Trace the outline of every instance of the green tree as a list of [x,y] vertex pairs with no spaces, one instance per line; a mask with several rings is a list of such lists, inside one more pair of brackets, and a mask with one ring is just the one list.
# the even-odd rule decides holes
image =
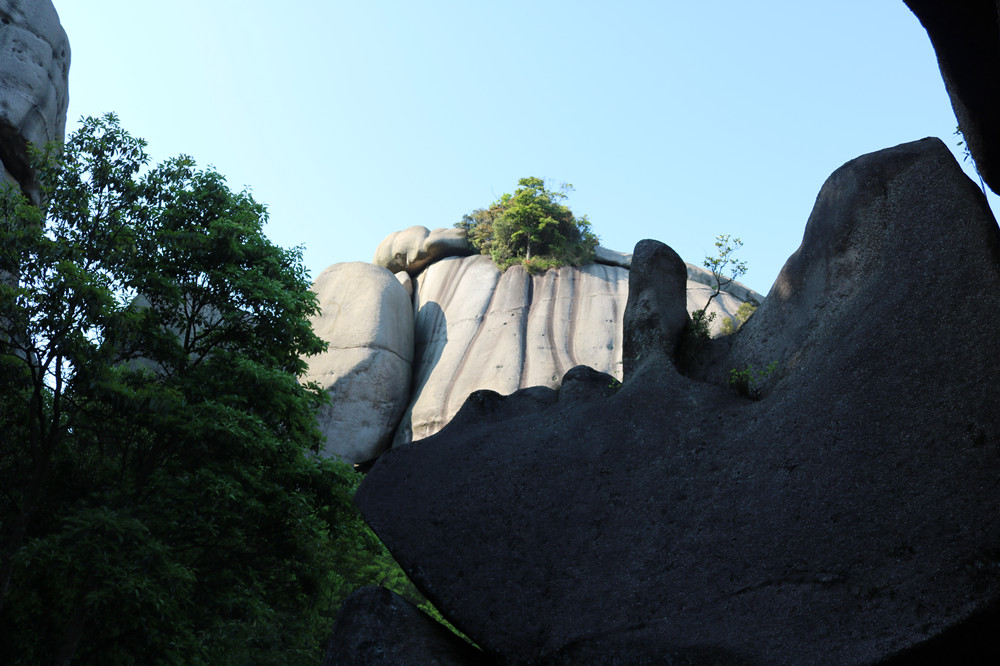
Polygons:
[[742,327],[758,307],[749,302],[744,302],[739,307],[736,312],[734,317],[725,319],[720,328],[720,335],[729,335],[733,334]]
[[708,311],[711,302],[718,297],[726,286],[735,281],[747,271],[746,261],[735,259],[734,254],[743,244],[740,238],[733,238],[728,234],[718,235],[714,244],[716,248],[716,256],[706,256],[702,265],[711,272],[713,277],[712,292],[703,307],[691,313],[690,319],[683,342],[680,346],[678,362],[683,370],[691,367],[705,343],[711,339],[710,325],[714,321],[716,313]]
[[82,663],[316,663],[338,599],[374,574],[364,559],[382,547],[360,524],[350,499],[357,482],[347,466],[312,455],[321,443],[314,416],[324,397],[317,387],[300,385],[304,357],[325,348],[307,323],[317,307],[299,251],[276,248],[262,233],[267,211],[246,192],[232,192],[218,173],[199,169],[185,156],[150,167],[143,141],[129,136],[113,115],[88,119],[63,147],[51,146],[35,155],[43,203],[37,209],[11,189],[0,197],[0,660],[7,664]]
[[467,230],[473,249],[490,256],[503,269],[515,264],[523,264],[532,272],[566,264],[579,265],[592,261],[598,239],[590,230],[590,224],[586,216],[578,218],[562,203],[573,186],[564,183],[557,192],[547,189],[542,179],[531,177],[519,179],[514,195],[504,194],[488,208],[476,210],[466,215],[456,226]]

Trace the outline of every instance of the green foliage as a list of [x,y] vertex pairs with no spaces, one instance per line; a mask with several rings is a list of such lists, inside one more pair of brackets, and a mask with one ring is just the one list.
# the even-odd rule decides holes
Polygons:
[[706,308],[710,302],[721,293],[722,289],[746,273],[747,268],[746,261],[735,259],[734,254],[744,244],[740,238],[733,238],[728,234],[718,235],[715,242],[716,252],[715,257],[706,257],[703,262],[703,266],[711,271],[715,283],[713,288],[713,292],[706,304]]
[[706,257],[702,265],[711,271],[714,280],[713,291],[702,308],[692,313],[678,352],[678,363],[682,370],[690,368],[706,343],[711,339],[710,326],[717,314],[707,310],[714,299],[721,294],[722,289],[746,272],[746,262],[735,259],[733,255],[743,244],[739,238],[731,239],[729,234],[717,236],[715,243],[716,253],[715,257]]
[[765,382],[775,370],[778,364],[775,360],[762,370],[755,369],[751,364],[742,369],[734,368],[730,370],[729,384],[735,391],[739,395],[755,400],[759,399]]
[[720,335],[730,335],[735,333],[750,317],[758,308],[749,302],[744,302],[737,310],[734,318],[727,318],[722,324],[720,328]]
[[563,184],[558,192],[547,189],[542,178],[521,178],[513,195],[505,194],[487,208],[474,210],[455,225],[466,230],[473,250],[490,255],[502,271],[515,264],[521,264],[532,274],[563,265],[581,265],[592,261],[598,239],[590,230],[590,223],[585,216],[578,218],[562,203],[572,189],[571,185]]
[[0,199],[0,520],[0,662],[7,664],[76,663],[278,664],[319,662],[323,641],[342,598],[357,586],[378,581],[405,590],[409,584],[350,504],[358,476],[345,465],[313,456],[321,441],[314,416],[324,397],[318,387],[299,385],[305,356],[325,349],[307,321],[318,309],[298,250],[276,248],[262,233],[267,211],[246,192],[231,192],[222,176],[182,156],[150,167],[143,141],[129,136],[110,115],[87,119],[63,147],[50,146],[35,155],[42,192],[42,207],[34,208],[17,192],[8,189]]

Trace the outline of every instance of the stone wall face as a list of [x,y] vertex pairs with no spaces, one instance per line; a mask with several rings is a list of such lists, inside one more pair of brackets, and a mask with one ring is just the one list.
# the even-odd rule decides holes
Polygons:
[[70,46],[55,9],[49,0],[0,0],[0,121],[0,177],[18,186],[31,196],[37,196],[37,189],[33,182],[27,150],[27,144],[43,145],[47,142],[64,139],[68,101],[68,76],[70,64]]

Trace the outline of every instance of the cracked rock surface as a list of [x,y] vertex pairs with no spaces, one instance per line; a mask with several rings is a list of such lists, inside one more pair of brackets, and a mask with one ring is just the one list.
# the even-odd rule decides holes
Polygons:
[[[693,378],[678,374],[671,357],[683,324],[684,265],[658,244],[636,249],[630,280],[642,286],[641,308],[625,315],[625,378],[619,389],[608,374],[573,369],[560,390],[532,388],[505,397],[486,391],[474,393],[448,427],[417,445],[392,449],[378,460],[355,498],[362,512],[415,583],[447,618],[500,663],[874,664],[919,662],[921,651],[955,632],[995,626],[1000,590],[1000,361],[996,348],[1000,309],[981,306],[1000,291],[1000,233],[983,197],[939,140],[927,139],[857,158],[837,170],[822,188],[798,251],[789,259],[762,307],[734,337],[709,344]],[[735,394],[726,383],[728,369],[776,364],[755,401]],[[994,635],[976,654],[998,654]]]

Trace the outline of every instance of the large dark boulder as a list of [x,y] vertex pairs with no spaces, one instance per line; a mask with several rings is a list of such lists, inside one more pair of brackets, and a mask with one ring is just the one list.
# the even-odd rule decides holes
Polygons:
[[982,177],[994,192],[1000,192],[1000,0],[904,0],[927,31],[936,53],[943,79],[965,139]]
[[[680,375],[671,359],[681,330],[669,298],[643,297],[643,316],[626,316],[629,368],[621,389],[608,377],[576,370],[556,400],[529,394],[475,396],[456,420],[433,438],[391,451],[375,465],[356,496],[362,512],[407,572],[445,615],[489,653],[506,663],[836,664],[917,663],[956,636],[976,647],[970,663],[996,656],[995,612],[1000,596],[1000,332],[1000,233],[982,195],[939,140],[927,139],[855,159],[833,174],[820,193],[799,249],[787,262],[763,306],[735,336],[709,345],[694,378]],[[638,285],[675,284],[676,263],[657,245],[646,245],[631,269]],[[729,369],[777,364],[756,401],[736,395],[726,383]],[[648,326],[659,319],[666,332],[654,336]]]

